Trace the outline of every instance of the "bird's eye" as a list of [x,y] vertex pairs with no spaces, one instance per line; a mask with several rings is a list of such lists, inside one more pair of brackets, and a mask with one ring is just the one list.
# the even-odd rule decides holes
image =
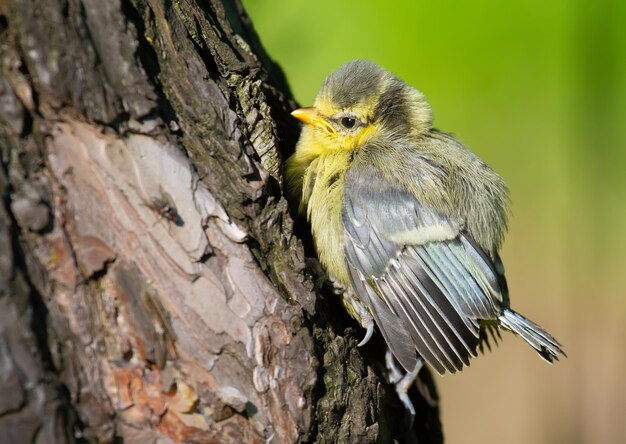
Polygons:
[[354,126],[356,123],[356,119],[351,117],[345,117],[341,119],[341,123],[344,127],[349,129],[354,127]]

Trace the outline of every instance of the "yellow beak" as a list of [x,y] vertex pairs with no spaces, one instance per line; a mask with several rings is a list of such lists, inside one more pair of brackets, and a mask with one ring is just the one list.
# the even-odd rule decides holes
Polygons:
[[294,110],[291,114],[292,116],[306,124],[308,124],[321,129],[331,135],[336,135],[336,131],[332,124],[328,121],[325,117],[318,113],[317,109],[313,107],[307,107],[305,108],[301,108]]

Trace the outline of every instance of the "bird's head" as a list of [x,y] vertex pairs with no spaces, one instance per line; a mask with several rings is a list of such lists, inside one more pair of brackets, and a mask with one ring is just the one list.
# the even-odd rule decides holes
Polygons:
[[359,148],[369,138],[377,135],[410,134],[418,134],[429,130],[432,125],[432,115],[430,107],[420,92],[406,84],[389,72],[371,62],[359,60],[345,64],[328,76],[315,100],[314,106],[294,110],[292,115],[306,124],[303,135],[322,145],[327,149],[348,150]]

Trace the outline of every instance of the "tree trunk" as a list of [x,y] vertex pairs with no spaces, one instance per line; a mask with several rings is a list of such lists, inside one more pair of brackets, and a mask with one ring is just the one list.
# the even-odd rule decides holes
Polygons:
[[[279,68],[266,56],[239,1],[81,0],[1,0],[0,13],[0,277],[0,443],[51,442],[388,442],[394,439],[438,443],[441,439],[436,395],[415,398],[418,414],[411,430],[403,432],[403,412],[392,389],[385,383],[380,338],[362,349],[355,348],[363,332],[347,318],[333,294],[314,294],[314,273],[305,266],[305,256],[313,256],[307,225],[299,221],[297,237],[283,192],[282,159],[295,145],[298,127],[288,113],[295,106]],[[427,371],[423,393],[436,393]]]

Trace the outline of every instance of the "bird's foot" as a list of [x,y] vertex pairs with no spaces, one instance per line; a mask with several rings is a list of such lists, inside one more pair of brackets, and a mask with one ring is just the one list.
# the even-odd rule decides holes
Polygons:
[[363,339],[359,342],[358,347],[365,346],[371,338],[373,334],[375,325],[373,317],[370,312],[366,307],[355,295],[352,289],[348,288],[344,288],[342,295],[342,300],[344,305],[353,317],[357,319],[363,328],[366,329],[366,333]]
[[407,373],[403,373],[401,369],[396,364],[395,360],[391,351],[387,350],[385,357],[386,366],[388,370],[388,379],[390,384],[394,384],[396,392],[399,398],[409,415],[409,418],[407,430],[411,428],[412,426],[415,415],[415,409],[408,395],[408,391],[413,383],[414,383],[423,365],[423,361],[418,358],[413,370]]

